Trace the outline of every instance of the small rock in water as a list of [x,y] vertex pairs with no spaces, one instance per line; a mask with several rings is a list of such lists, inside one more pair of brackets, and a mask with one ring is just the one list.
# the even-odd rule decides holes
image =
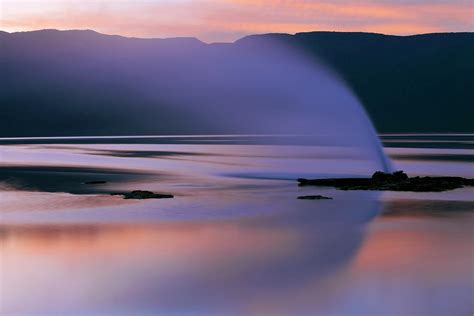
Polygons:
[[92,180],[94,181],[89,181],[83,183],[85,184],[103,184],[107,183],[107,181],[99,180]]
[[113,193],[110,195],[122,195],[124,199],[157,199],[168,198],[172,198],[175,196],[168,194],[160,194],[154,193],[150,191],[136,190],[133,191],[128,193]]
[[330,197],[328,197],[320,195],[309,195],[307,196],[300,196],[296,199],[313,200],[322,200],[333,199]]

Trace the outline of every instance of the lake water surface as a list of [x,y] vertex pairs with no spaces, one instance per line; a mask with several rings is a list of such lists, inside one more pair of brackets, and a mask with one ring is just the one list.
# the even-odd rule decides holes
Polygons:
[[[331,146],[321,140],[299,136],[223,136],[0,139],[0,314],[95,315],[372,315],[473,315],[474,188],[466,188],[440,193],[339,191],[332,188],[298,187],[295,178],[302,177],[369,176],[377,166],[356,148]],[[410,175],[449,175],[474,177],[474,134],[395,134],[382,136],[386,151],[397,169],[403,169]],[[176,198],[157,200],[127,200],[109,194],[138,189],[174,194]],[[330,196],[332,200],[297,200],[297,196],[311,194]],[[104,184],[84,184],[94,180],[108,181]]]

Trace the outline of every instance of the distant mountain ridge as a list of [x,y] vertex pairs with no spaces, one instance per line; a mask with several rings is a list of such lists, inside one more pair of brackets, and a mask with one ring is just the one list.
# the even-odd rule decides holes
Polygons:
[[[337,72],[361,100],[379,132],[472,132],[474,112],[474,33],[442,33],[407,36],[396,36],[371,33],[309,32],[308,33],[251,35],[232,43],[206,44],[194,38],[150,39],[128,38],[115,35],[106,35],[91,31],[69,31],[44,30],[30,32],[12,33],[0,32],[0,136],[43,136],[153,134],[196,133],[183,122],[172,121],[179,115],[169,106],[158,107],[143,91],[148,75],[153,74],[155,61],[174,55],[182,61],[192,60],[193,54],[236,53],[240,49],[262,45],[267,40],[277,40],[304,50]],[[201,133],[213,133],[217,131],[203,129]]]

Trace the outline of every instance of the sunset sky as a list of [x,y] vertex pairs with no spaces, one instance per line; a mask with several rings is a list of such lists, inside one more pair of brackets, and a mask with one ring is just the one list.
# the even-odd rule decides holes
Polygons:
[[0,29],[9,32],[24,31],[49,28],[62,29],[92,29],[103,33],[139,37],[160,37],[193,36],[207,42],[224,41],[232,41],[249,34],[273,32],[291,33],[320,30],[335,31],[363,31],[390,34],[411,34],[454,31],[474,31],[474,5],[472,0],[305,0],[298,1],[282,0],[100,0],[0,0]]

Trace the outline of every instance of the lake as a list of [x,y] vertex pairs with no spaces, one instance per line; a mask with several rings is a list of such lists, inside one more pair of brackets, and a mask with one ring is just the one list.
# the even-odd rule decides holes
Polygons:
[[[438,193],[344,191],[321,187],[298,187],[296,178],[370,176],[378,167],[360,148],[336,147],[315,136],[194,135],[186,136],[40,138],[0,138],[0,314],[119,315],[473,315],[474,191],[473,187]],[[474,134],[387,134],[380,137],[395,167],[412,175],[445,175],[474,177]],[[133,190],[147,190],[175,195],[174,199],[126,200],[111,194]],[[332,200],[297,200],[298,195],[328,195]],[[91,181],[107,181],[101,184],[86,184]]]

